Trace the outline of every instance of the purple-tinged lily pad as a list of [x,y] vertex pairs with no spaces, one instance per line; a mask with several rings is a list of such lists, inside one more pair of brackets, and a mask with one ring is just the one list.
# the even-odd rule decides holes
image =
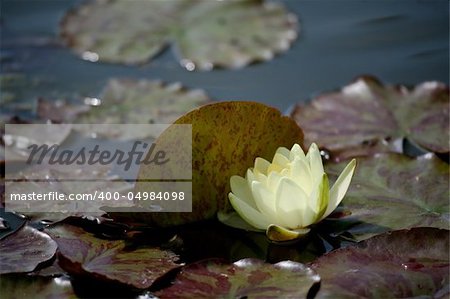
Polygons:
[[57,245],[48,235],[33,228],[28,226],[25,226],[16,232],[0,240],[0,274],[11,273],[29,272],[34,270],[39,265],[51,259],[56,254]]
[[349,85],[343,87],[340,91],[324,94],[314,99],[308,105],[298,105],[294,110],[291,115],[303,129],[305,134],[305,144],[308,145],[313,142],[331,151],[336,162],[352,156],[366,155],[376,152],[402,152],[401,140],[406,137],[412,142],[430,151],[441,153],[449,153],[449,88],[443,84],[436,82],[426,82],[409,89],[403,86],[395,86],[383,85],[373,77],[361,77]]
[[35,298],[44,299],[74,299],[78,298],[73,291],[71,283],[69,279],[64,277],[49,278],[45,277],[16,276],[10,275],[2,275],[0,278],[1,297],[11,299]]
[[[277,148],[283,146],[291,148],[294,143],[303,144],[303,133],[293,120],[281,114],[278,110],[259,103],[234,101],[236,102],[223,102],[206,105],[194,110],[178,119],[174,124],[192,124],[192,213],[154,213],[147,215],[139,215],[140,213],[133,215],[134,219],[153,223],[162,226],[172,226],[207,219],[214,218],[218,211],[228,211],[232,210],[228,200],[228,194],[230,190],[230,176],[235,175],[243,175],[249,167],[253,167],[255,158],[262,157],[268,160],[272,158]],[[139,170],[138,180],[144,180],[151,177],[152,167],[144,165]],[[136,191],[147,191],[148,184],[136,182]],[[164,135],[172,132],[170,127],[161,135],[160,140],[171,140],[170,136]]]
[[448,298],[450,291],[448,287],[450,266],[449,255],[449,231],[435,228],[416,228],[409,230],[405,230],[390,232],[372,238],[355,245],[333,251],[317,259],[310,267],[322,277],[321,286],[316,298]]
[[186,0],[176,1],[148,1],[136,0],[129,2],[96,0],[80,6],[66,14],[61,25],[61,35],[66,44],[73,49],[85,60],[132,64],[141,64],[148,61],[167,47],[169,43],[174,43],[181,64],[188,70],[209,70],[216,66],[228,68],[239,68],[256,61],[270,60],[276,54],[286,51],[297,36],[297,19],[281,5],[273,2],[244,0],[236,1],[190,1]]
[[[430,153],[416,158],[411,158],[403,155],[390,153],[392,154],[379,154],[373,157],[359,158],[357,168],[349,189],[342,203],[345,212],[343,216],[333,221],[353,223],[354,225],[345,229],[358,239],[363,239],[390,230],[395,230],[416,227],[431,227],[447,229],[450,225],[449,204],[450,191],[448,187],[449,175],[449,166]],[[330,177],[337,176],[346,164],[345,162],[338,164],[327,164],[326,170]]]
[[302,264],[290,261],[283,261],[276,264],[269,264],[257,259],[244,259],[231,264],[224,263],[219,260],[207,260],[188,265],[178,274],[173,285],[156,293],[161,298],[276,298],[305,298],[312,287],[320,282],[320,278],[310,269]]
[[158,279],[169,271],[181,266],[175,262],[179,259],[174,253],[156,248],[149,248],[128,249],[124,240],[117,240],[113,241],[100,239],[78,227],[66,224],[59,224],[46,230],[58,244],[60,266],[69,273],[75,275],[80,275],[102,280],[115,282],[141,289],[149,288]]

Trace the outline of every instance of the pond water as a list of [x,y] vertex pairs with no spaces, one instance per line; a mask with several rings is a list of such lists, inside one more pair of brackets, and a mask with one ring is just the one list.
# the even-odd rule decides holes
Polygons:
[[136,67],[86,62],[80,59],[69,50],[59,45],[57,38],[58,24],[64,13],[81,1],[67,1],[45,0],[33,1],[1,0],[1,44],[2,72],[18,70],[29,76],[31,84],[19,87],[18,98],[25,101],[41,96],[49,98],[68,97],[76,93],[85,96],[96,96],[110,77],[131,77],[163,80],[169,82],[178,81],[191,88],[204,88],[214,100],[247,100],[263,102],[286,112],[295,102],[305,101],[321,92],[338,88],[348,83],[357,76],[363,74],[372,74],[387,83],[412,85],[423,81],[434,80],[449,82],[449,35],[448,28],[449,12],[448,1],[307,1],[289,0],[283,1],[290,11],[298,16],[300,23],[300,35],[287,53],[278,56],[270,62],[258,64],[239,70],[219,70],[211,72],[189,72],[179,66],[172,51],[166,51],[147,65]]

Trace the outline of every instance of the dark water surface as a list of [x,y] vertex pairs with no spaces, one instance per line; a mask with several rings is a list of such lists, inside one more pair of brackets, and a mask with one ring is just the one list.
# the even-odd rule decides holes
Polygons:
[[351,0],[333,1],[310,1],[288,0],[284,1],[287,7],[299,17],[301,28],[300,37],[294,43],[292,49],[269,62],[258,64],[239,70],[219,70],[211,72],[189,72],[178,65],[171,50],[167,51],[150,63],[140,68],[109,64],[92,63],[81,60],[69,50],[59,45],[57,41],[58,24],[65,11],[80,1],[36,0],[32,1],[18,0],[1,0],[1,40],[2,72],[8,72],[17,68],[30,77],[32,83],[20,90],[18,98],[26,101],[41,96],[54,98],[80,94],[84,96],[96,96],[109,77],[133,77],[164,80],[170,82],[179,81],[188,87],[206,89],[210,96],[217,100],[249,100],[263,102],[285,111],[296,102],[304,101],[321,92],[338,88],[361,74],[373,74],[388,83],[402,83],[411,85],[428,80],[437,80],[449,83],[449,1],[355,1]]

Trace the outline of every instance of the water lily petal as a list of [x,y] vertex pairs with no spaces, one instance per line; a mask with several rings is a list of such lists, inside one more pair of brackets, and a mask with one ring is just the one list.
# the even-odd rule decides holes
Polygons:
[[306,235],[310,230],[309,228],[297,229],[293,230],[287,229],[283,227],[275,225],[271,225],[267,228],[266,233],[267,237],[272,241],[278,242],[282,242],[295,240],[300,238]]
[[311,171],[309,166],[305,161],[305,160],[299,158],[295,158],[291,163],[291,177],[294,182],[300,186],[307,195],[311,194],[312,190],[312,182]]
[[276,192],[276,210],[280,223],[283,226],[289,228],[300,228],[302,227],[304,212],[307,208],[307,203],[309,199],[303,190],[294,182],[287,177],[283,177],[280,182],[278,188]]
[[267,220],[263,215],[263,214],[258,211],[237,197],[233,193],[229,193],[229,199],[231,204],[237,213],[247,222],[254,227],[261,230],[265,230],[270,224]]
[[276,154],[280,154],[284,156],[288,159],[289,159],[290,155],[290,151],[286,148],[284,147],[279,147],[276,152]]
[[250,189],[246,179],[242,177],[238,176],[235,175],[230,178],[230,182],[231,192],[236,196],[248,204],[252,207],[256,209],[257,207],[253,198],[253,196]]
[[294,161],[295,157],[297,157],[303,160],[306,160],[306,157],[303,150],[300,146],[299,144],[294,144],[291,150],[289,157],[290,161]]
[[320,221],[321,217],[323,216],[328,206],[329,202],[330,193],[329,188],[329,182],[328,177],[326,173],[324,173],[322,177],[322,179],[319,185],[316,189],[311,196],[311,202],[310,200],[311,205],[311,209],[313,209],[316,214],[316,216],[314,220],[314,223]]
[[313,187],[315,187],[320,181],[324,172],[321,155],[317,146],[315,143],[312,143],[308,151],[307,156],[308,157],[310,166],[313,180]]
[[279,153],[276,153],[274,156],[272,163],[268,168],[267,172],[268,174],[272,171],[280,172],[284,169],[289,167],[289,159],[285,156]]
[[267,175],[267,170],[270,165],[270,162],[260,157],[255,158],[254,171],[257,171],[263,174]]
[[281,180],[284,176],[287,176],[283,173],[284,171],[283,169],[282,173],[272,172],[268,175],[267,185],[268,189],[272,191],[275,194]]
[[254,171],[254,172],[249,169],[248,168],[246,175],[246,177],[249,189],[251,190],[252,188],[252,184],[254,181],[258,181],[264,183],[262,184],[267,185],[267,176],[262,173],[258,171]]
[[258,209],[262,214],[266,216],[271,223],[277,223],[277,217],[275,205],[275,194],[266,188],[268,187],[261,182],[253,181],[252,184],[252,192],[256,205]]
[[330,198],[327,209],[324,214],[321,218],[321,220],[325,218],[333,212],[342,200],[344,197],[350,184],[356,165],[356,160],[352,159],[347,165],[338,178],[334,184],[330,191]]

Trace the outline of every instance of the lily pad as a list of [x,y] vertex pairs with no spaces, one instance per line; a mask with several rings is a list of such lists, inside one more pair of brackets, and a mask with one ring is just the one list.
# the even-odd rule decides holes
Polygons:
[[[450,225],[449,204],[450,191],[448,187],[449,175],[449,166],[431,153],[416,158],[412,158],[398,154],[380,154],[373,157],[359,159],[356,171],[349,189],[342,203],[346,212],[335,221],[347,222],[351,225],[345,229],[358,239],[363,239],[390,230],[395,230],[416,227],[431,227],[447,229]],[[344,167],[346,163],[328,164],[325,169],[330,176],[336,177]]]
[[39,146],[45,144],[53,145],[54,144],[61,144],[69,135],[71,131],[71,125],[67,124],[63,125],[41,124],[16,124],[9,126],[6,124],[6,130],[2,135],[2,139],[1,143],[5,146],[0,150],[1,156],[2,154],[7,162],[16,161],[24,161],[29,157],[30,151],[27,147],[34,144]]
[[[192,213],[154,213],[143,215],[133,215],[137,220],[140,216],[142,221],[164,226],[177,225],[212,218],[220,211],[232,211],[228,198],[230,190],[229,180],[232,175],[243,175],[249,167],[253,166],[256,157],[262,157],[268,160],[272,158],[277,148],[283,146],[290,148],[295,143],[302,144],[303,134],[301,130],[292,119],[282,115],[278,110],[259,103],[249,102],[221,102],[204,106],[192,111],[178,119],[174,124],[192,124]],[[151,177],[152,170],[150,166],[143,165],[139,170],[138,180],[144,180]],[[147,184],[138,182],[137,181],[135,191],[146,191]],[[170,133],[170,126],[166,132]],[[163,132],[162,137],[166,137]]]
[[59,221],[71,216],[83,216],[87,215],[96,217],[106,213],[100,209],[105,206],[118,206],[123,207],[129,203],[122,201],[113,201],[91,200],[87,201],[71,200],[44,200],[40,201],[20,200],[8,200],[11,194],[27,195],[32,193],[47,194],[56,193],[68,199],[70,194],[91,194],[105,192],[118,192],[124,194],[132,189],[133,185],[121,179],[115,175],[110,175],[110,165],[106,166],[97,165],[69,167],[65,165],[36,165],[11,176],[6,183],[6,209],[16,211],[29,217],[35,221],[43,220],[48,221]]
[[376,152],[402,152],[401,143],[403,137],[426,149],[438,153],[449,153],[449,88],[443,84],[436,82],[426,82],[409,89],[403,86],[396,86],[382,85],[377,79],[370,77],[361,77],[351,84],[344,87],[339,91],[321,95],[306,105],[297,105],[291,115],[304,130],[306,146],[315,141],[320,147],[324,147],[331,151],[335,160],[341,160],[353,156],[370,154]]
[[149,288],[154,282],[169,271],[181,266],[175,262],[179,259],[175,254],[169,251],[164,251],[158,248],[144,248],[132,249],[126,247],[125,241],[121,240],[110,241],[97,238],[79,227],[65,224],[59,224],[46,230],[58,244],[59,252],[59,262],[61,267],[71,274],[86,276],[96,279],[115,282],[141,289]]
[[155,294],[161,298],[273,298],[277,297],[284,298],[306,298],[309,291],[312,287],[320,282],[319,276],[302,264],[290,261],[283,261],[276,264],[268,264],[256,259],[244,259],[231,264],[227,264],[217,260],[211,260],[203,261],[185,266],[177,276],[175,282],[171,286]]
[[175,44],[180,63],[188,70],[209,70],[216,66],[228,68],[239,68],[256,61],[270,60],[276,54],[286,51],[297,36],[297,18],[291,14],[280,4],[271,2],[247,0],[233,1],[189,1],[185,0],[175,1],[136,1],[128,2],[95,0],[82,5],[66,14],[61,25],[61,38],[85,60],[130,64],[141,64],[148,61],[167,47],[170,42]]
[[16,232],[0,240],[0,252],[2,253],[0,256],[0,274],[11,273],[29,272],[34,270],[39,265],[51,259],[56,254],[57,245],[48,235],[37,230],[29,226],[25,226]]
[[61,299],[74,299],[78,298],[73,291],[70,280],[67,278],[61,277],[53,278],[39,277],[3,275],[0,278],[0,288],[2,292],[2,298],[16,299],[29,298],[52,299],[56,298]]
[[[58,122],[62,121],[67,122],[85,124],[170,124],[182,115],[197,107],[210,102],[210,100],[203,90],[197,89],[188,90],[179,83],[165,84],[159,81],[123,79],[110,79],[98,98],[85,98],[83,103],[78,106],[70,103],[58,102],[54,104],[41,100],[38,107],[39,116],[43,118]],[[74,126],[75,130],[82,131],[90,136],[94,134],[119,140],[125,140],[149,137],[149,132],[138,130],[132,126],[94,126]]]
[[312,264],[312,269],[318,273],[322,279],[321,286],[316,298],[447,298],[450,293],[448,288],[450,264],[449,259],[449,231],[431,228],[415,228],[410,230],[404,230],[392,232],[377,236],[362,242],[357,245],[336,250],[321,257]]

